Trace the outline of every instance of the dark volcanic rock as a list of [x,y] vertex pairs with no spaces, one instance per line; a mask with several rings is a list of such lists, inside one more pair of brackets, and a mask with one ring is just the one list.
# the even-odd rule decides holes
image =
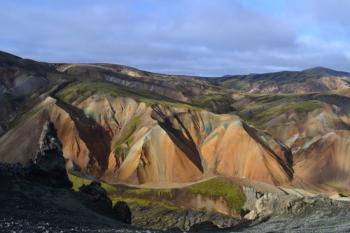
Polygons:
[[113,208],[113,212],[115,213],[117,219],[125,223],[131,224],[131,222],[132,216],[131,211],[127,203],[122,201],[118,201]]
[[92,183],[88,185],[84,185],[79,188],[80,193],[82,193],[86,198],[85,205],[91,209],[92,209],[99,213],[107,215],[113,215],[112,208],[112,202],[107,195],[107,192],[102,188],[100,183],[98,182],[93,181]]
[[65,167],[65,160],[63,156],[61,143],[58,138],[56,130],[52,122],[47,121],[44,126],[40,139],[39,144],[39,150],[34,161],[31,160],[28,164],[24,166],[19,163],[11,164],[0,164],[0,175],[5,176],[10,176],[16,178],[24,178],[24,179],[42,184],[60,188],[71,188],[72,184],[69,179]]
[[203,222],[196,224],[195,223],[192,227],[191,225],[189,232],[206,232],[210,231],[208,232],[216,231],[220,230],[215,224],[209,221],[205,221],[207,222]]
[[52,171],[65,169],[65,162],[62,151],[62,144],[58,138],[56,130],[52,122],[47,121],[44,126],[40,139],[39,144],[39,151],[35,160],[35,162],[42,170],[47,171]]
[[62,150],[62,145],[59,139],[55,128],[52,122],[47,121],[44,126],[39,142],[39,150],[35,159],[33,163],[32,161],[24,168],[25,176],[26,178],[32,181],[37,181],[44,184],[49,185],[56,187],[65,187],[69,188],[73,186],[72,185],[68,177],[65,167],[65,161]]
[[[97,213],[93,210],[82,203],[82,199],[88,199],[82,193],[76,192],[70,189],[58,188],[41,184],[37,182],[31,182],[18,176],[7,176],[0,172],[0,201],[1,205],[0,212],[0,232],[21,232],[25,233],[48,232],[58,233],[61,232],[70,232],[75,233],[80,232],[99,233],[97,232],[111,233],[119,232],[138,233],[145,232],[149,233],[152,231],[144,231],[132,228],[130,225],[123,224],[111,217]],[[9,167],[6,165],[0,167]]]

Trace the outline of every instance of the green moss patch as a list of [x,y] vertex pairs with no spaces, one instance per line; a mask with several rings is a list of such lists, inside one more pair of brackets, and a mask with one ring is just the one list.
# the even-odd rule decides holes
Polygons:
[[239,212],[243,206],[246,200],[245,194],[241,188],[237,185],[233,183],[228,180],[221,178],[215,178],[210,180],[195,184],[187,188],[188,191],[193,194],[198,194],[204,196],[202,197],[207,197],[216,199],[222,197],[226,202],[229,208],[234,211]]
[[136,116],[131,119],[128,122],[122,131],[120,137],[115,145],[114,152],[114,154],[117,160],[121,159],[121,161],[125,159],[130,148],[132,141],[132,136],[136,130],[141,120],[141,116]]
[[250,87],[250,85],[248,81],[237,79],[232,79],[227,81],[222,84],[224,87],[233,89],[241,91],[245,91],[249,89]]
[[111,198],[113,205],[119,201],[124,201],[128,203],[128,204],[135,205],[139,207],[161,207],[170,210],[181,210],[182,208],[163,201],[160,201],[142,198],[132,197],[127,197],[115,195],[113,195],[109,198]]
[[[162,189],[140,188],[135,188],[122,185],[117,185],[113,186],[103,182],[101,182],[102,187],[106,190],[109,197],[114,204],[118,201],[124,201],[140,207],[145,206],[155,206],[172,210],[177,210],[184,209],[178,204],[183,202],[183,198],[190,200],[194,198],[198,195],[212,199],[218,199],[222,198],[226,203],[228,207],[232,210],[232,213],[239,213],[245,202],[246,198],[243,191],[240,187],[229,180],[222,178],[213,178],[213,179],[201,182],[184,188]],[[81,186],[90,184],[92,180],[69,174],[69,178],[72,182],[74,191],[78,191]]]
[[299,114],[306,114],[306,113],[314,111],[316,109],[321,107],[321,103],[319,101],[313,100],[309,100],[307,101],[293,102],[289,103],[285,103],[269,108],[265,110],[262,109],[258,112],[254,114],[246,120],[257,126],[261,127],[262,126],[267,122],[273,118],[285,113],[292,111],[294,111]]
[[117,194],[123,196],[128,197],[145,198],[154,200],[159,199],[165,199],[170,200],[174,198],[174,193],[175,189],[161,189],[141,188],[136,188],[124,186],[120,185],[119,187],[118,185],[118,189]]
[[79,80],[78,82],[74,82],[58,92],[56,96],[67,103],[71,103],[75,101],[79,102],[93,95],[104,95],[114,97],[129,97],[134,99],[137,101],[143,102],[150,105],[155,104],[160,104],[172,106],[181,106],[192,107],[185,103],[179,102],[170,98],[153,93],[145,91],[139,90],[136,91],[132,89],[107,82],[100,81],[84,80]]
[[212,105],[216,102],[216,103],[221,102],[231,102],[231,98],[229,93],[225,91],[220,92],[222,93],[218,93],[208,94],[204,95],[195,97],[192,101],[192,105],[201,108],[210,109]]
[[[75,191],[79,191],[79,188],[84,185],[88,185],[94,180],[77,176],[72,174],[68,174],[69,179],[72,183],[73,184],[72,189]],[[117,188],[111,185],[104,182],[101,182],[101,186],[105,189],[108,195],[111,195],[115,193],[117,189]]]

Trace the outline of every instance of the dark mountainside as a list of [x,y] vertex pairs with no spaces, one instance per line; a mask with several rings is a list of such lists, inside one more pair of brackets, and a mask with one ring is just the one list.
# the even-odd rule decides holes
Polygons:
[[150,229],[154,231],[263,232],[279,231],[296,232],[312,231],[323,232],[349,231],[350,160],[350,74],[320,67],[304,70],[207,78],[201,77],[158,74],[120,65],[104,64],[52,64],[25,59],[0,51],[0,198],[3,205],[0,211],[0,231],[99,232],[144,232],[138,229]]
[[274,73],[256,74],[243,75],[225,76],[221,78],[215,78],[212,82],[217,85],[236,90],[251,93],[264,93],[268,94],[277,93],[289,93],[300,94],[312,92],[325,92],[334,90],[345,89],[349,87],[350,73],[337,71],[322,67],[316,67],[314,68],[308,69],[301,71],[283,71]]

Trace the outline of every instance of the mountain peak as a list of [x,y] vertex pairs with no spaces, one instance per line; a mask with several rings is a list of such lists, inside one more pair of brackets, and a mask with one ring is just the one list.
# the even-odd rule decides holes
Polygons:
[[315,67],[303,70],[302,72],[314,73],[315,74],[325,76],[323,75],[340,76],[350,76],[350,73],[345,72],[341,71],[337,71],[332,69],[320,66],[316,66],[318,67]]
[[332,70],[326,67],[318,66],[310,68],[303,70],[305,71],[309,70],[310,71],[319,71],[330,70]]

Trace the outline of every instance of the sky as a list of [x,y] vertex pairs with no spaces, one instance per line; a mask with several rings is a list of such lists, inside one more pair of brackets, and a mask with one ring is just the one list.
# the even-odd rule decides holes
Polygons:
[[299,70],[319,66],[350,72],[350,0],[171,0],[62,0],[58,1],[40,0],[0,0],[0,50],[36,60],[50,62],[85,63],[111,63],[127,65],[146,70],[163,73],[200,75],[205,76],[219,76],[231,74],[259,73],[286,70]]

